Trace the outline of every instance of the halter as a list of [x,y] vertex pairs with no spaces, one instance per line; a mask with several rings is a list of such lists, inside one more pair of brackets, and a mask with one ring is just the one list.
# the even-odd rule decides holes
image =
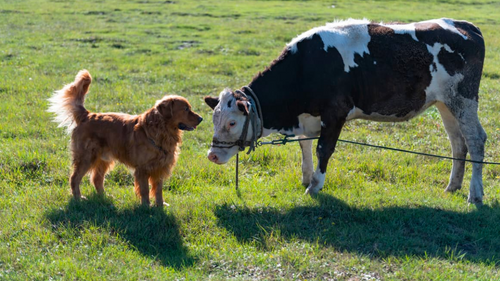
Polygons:
[[[259,101],[257,97],[251,88],[247,86],[241,87],[245,89],[250,93],[251,97],[247,96],[243,91],[239,90],[235,90],[235,92],[241,95],[249,101],[250,101],[250,108],[247,116],[246,117],[242,132],[238,140],[234,142],[219,141],[214,138],[211,143],[211,147],[220,148],[231,148],[238,145],[240,151],[244,151],[245,147],[249,146],[250,147],[247,153],[248,154],[253,151],[254,151],[257,146],[257,139],[261,137],[263,133],[263,122],[261,109]],[[250,120],[252,123],[252,137],[250,141],[246,140],[250,123]],[[257,118],[260,118],[261,122],[260,131],[259,135],[256,134],[257,128]]]

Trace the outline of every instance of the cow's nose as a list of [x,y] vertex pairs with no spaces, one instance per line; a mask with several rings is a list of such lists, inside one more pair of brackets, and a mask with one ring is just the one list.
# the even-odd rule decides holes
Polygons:
[[217,163],[218,161],[218,157],[215,153],[211,152],[210,154],[209,152],[208,159],[212,162]]

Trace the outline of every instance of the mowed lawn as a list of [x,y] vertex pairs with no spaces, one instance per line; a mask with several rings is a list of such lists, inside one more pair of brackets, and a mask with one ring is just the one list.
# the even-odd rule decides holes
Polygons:
[[[304,31],[337,19],[364,18],[379,22],[401,21],[406,22],[445,17],[468,20],[480,27],[486,41],[486,59],[480,90],[480,120],[488,135],[485,161],[500,161],[500,2],[479,0],[443,1],[167,1],[1,0],[0,5],[0,280],[325,280],[500,280],[500,166],[485,166],[483,174],[485,198],[482,208],[466,204],[472,165],[467,164],[463,189],[453,194],[444,193],[451,168],[451,161],[340,143],[330,162],[324,189],[315,199],[305,195],[301,184],[300,149],[296,143],[279,146],[262,146],[250,155],[240,154],[240,188],[235,190],[234,159],[221,167],[205,159],[213,131],[210,108],[203,103],[204,95],[217,95],[225,87],[240,88],[277,57],[287,42]],[[170,206],[163,209],[141,207],[133,191],[133,178],[124,165],[117,165],[105,180],[105,198],[98,198],[86,177],[81,191],[89,200],[78,202],[72,200],[68,181],[70,172],[69,136],[51,120],[47,99],[85,67],[94,77],[86,103],[87,109],[97,112],[123,112],[135,114],[145,111],[165,94],[184,95],[205,119],[196,131],[185,133],[180,158],[172,176],[164,185],[164,196]],[[437,109],[433,108],[405,123],[349,122],[341,134],[342,139],[450,156],[451,148]]]

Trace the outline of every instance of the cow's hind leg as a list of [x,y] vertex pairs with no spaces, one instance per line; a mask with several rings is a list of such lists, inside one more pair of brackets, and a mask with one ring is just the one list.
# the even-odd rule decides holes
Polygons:
[[[471,99],[463,98],[453,103],[446,106],[456,118],[461,132],[463,136],[472,160],[480,162],[484,161],[484,147],[487,137],[487,136],[479,121],[477,113],[478,105],[477,101]],[[470,183],[470,189],[468,199],[468,203],[482,204],[483,193],[482,170],[482,163],[473,163],[472,177]]]
[[[453,158],[465,159],[468,151],[467,149],[466,142],[460,130],[459,122],[458,121],[444,104],[440,102],[436,103],[436,105],[441,115],[452,149],[452,154]],[[445,190],[445,191],[449,192],[453,192],[457,190],[461,189],[463,181],[465,166],[465,162],[463,161],[453,160],[452,169],[449,180],[449,183]]]
[[299,142],[301,148],[302,154],[302,184],[307,187],[311,182],[314,170],[313,169],[313,161],[312,148],[313,140],[305,140]]

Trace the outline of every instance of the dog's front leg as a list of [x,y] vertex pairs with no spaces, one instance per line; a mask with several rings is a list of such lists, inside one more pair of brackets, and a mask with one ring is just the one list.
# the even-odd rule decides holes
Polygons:
[[168,206],[168,204],[164,202],[162,192],[163,180],[161,179],[156,179],[150,178],[150,182],[152,187],[150,192],[150,196],[153,197],[154,195],[155,199],[155,203],[156,207],[161,207],[165,205]]
[[145,172],[138,169],[137,169],[134,174],[135,180],[135,192],[137,196],[140,196],[141,200],[141,204],[149,206],[150,205],[149,194],[148,176]]

